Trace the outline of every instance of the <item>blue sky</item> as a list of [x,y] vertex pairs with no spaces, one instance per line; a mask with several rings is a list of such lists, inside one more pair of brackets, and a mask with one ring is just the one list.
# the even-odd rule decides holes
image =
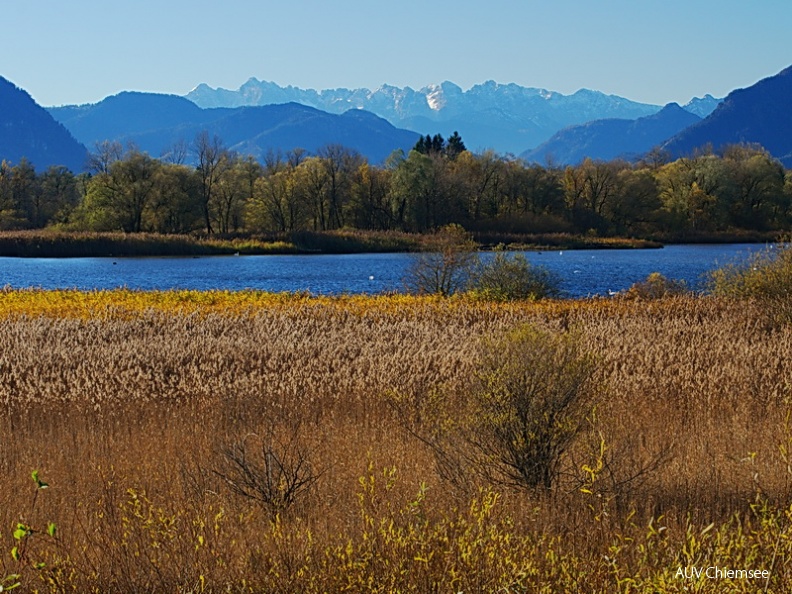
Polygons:
[[465,88],[490,79],[570,93],[584,87],[652,103],[681,102],[708,92],[721,97],[733,89],[747,86],[792,64],[792,3],[788,0],[527,0],[366,2],[305,0],[279,1],[138,0],[120,3],[94,0],[36,1],[11,0],[0,4],[3,26],[0,35],[0,74],[28,91],[42,105],[94,102],[124,89],[185,94],[200,82],[235,89],[251,76],[280,84],[314,88],[361,87],[375,88],[384,83],[417,88],[449,79]]

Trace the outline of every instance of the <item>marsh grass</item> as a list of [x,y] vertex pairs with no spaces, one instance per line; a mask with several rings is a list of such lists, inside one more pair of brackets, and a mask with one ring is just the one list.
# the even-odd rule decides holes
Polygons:
[[[644,302],[602,300],[506,304],[403,296],[326,298],[264,294],[6,291],[0,294],[0,477],[0,573],[20,573],[26,591],[65,592],[461,592],[681,592],[690,586],[701,592],[785,592],[792,586],[790,522],[792,424],[788,413],[792,396],[792,330],[758,323],[755,312],[735,301],[685,296]],[[440,472],[433,450],[408,431],[385,395],[397,391],[418,402],[441,389],[450,415],[468,395],[480,364],[482,338],[502,337],[525,322],[549,334],[573,330],[596,362],[592,378],[603,391],[559,462],[559,479],[550,490],[513,489],[478,478],[457,489]],[[278,513],[237,492],[218,473],[235,444],[252,434],[307,454],[318,479]],[[37,526],[58,523],[57,542],[38,551],[48,564],[43,571],[19,570],[10,556],[13,526],[20,521]],[[694,565],[773,570],[770,582],[676,580],[677,568]],[[29,507],[30,471],[36,468],[49,482],[32,513]]]
[[280,238],[243,238],[201,237],[185,235],[167,235],[151,233],[129,234],[125,233],[71,232],[50,230],[38,231],[0,231],[0,255],[7,257],[123,257],[227,255],[236,253],[253,254],[280,254],[297,253],[298,249],[294,244]]
[[392,231],[378,231],[341,230],[322,232],[303,232],[268,234],[213,235],[209,236],[111,232],[78,232],[50,229],[40,230],[0,231],[0,256],[9,257],[126,257],[228,255],[237,253],[251,255],[316,253],[409,252],[431,248],[428,238],[418,235]]

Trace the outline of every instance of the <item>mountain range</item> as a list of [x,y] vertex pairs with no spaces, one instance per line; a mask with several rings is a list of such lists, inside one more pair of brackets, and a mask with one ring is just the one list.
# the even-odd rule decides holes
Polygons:
[[41,171],[52,165],[63,165],[74,171],[83,170],[88,154],[86,148],[76,140],[64,126],[56,121],[47,111],[36,103],[29,94],[4,78],[0,76],[0,159],[17,165],[24,157]]
[[154,156],[166,154],[179,142],[189,146],[203,129],[219,137],[230,149],[261,160],[269,150],[287,151],[299,147],[313,153],[327,144],[340,144],[357,151],[374,163],[381,162],[396,149],[408,151],[414,146],[419,136],[416,132],[398,129],[382,118],[362,110],[349,110],[341,114],[332,114],[307,106],[295,103],[250,107],[204,109],[185,98],[173,95],[133,92],[122,92],[94,104],[49,108],[50,113],[70,130],[77,139],[90,146],[108,139],[132,144]]
[[683,130],[661,145],[673,157],[685,156],[706,145],[711,145],[716,152],[728,144],[743,143],[753,143],[761,145],[788,167],[792,167],[792,89],[792,65],[776,75],[766,78],[747,88],[732,91],[706,119]]
[[[93,104],[43,109],[26,92],[0,77],[0,158],[15,162],[26,156],[39,170],[50,165],[65,165],[76,172],[83,170],[88,147],[107,139],[133,143],[153,156],[163,155],[180,143],[188,144],[203,130],[220,137],[229,148],[260,159],[271,149],[289,150],[298,146],[312,152],[328,144],[343,144],[378,164],[395,149],[410,150],[421,133],[433,133],[448,123],[464,123],[475,138],[508,130],[515,137],[525,138],[543,126],[545,131],[573,118],[586,121],[556,130],[542,146],[519,154],[539,162],[551,158],[556,164],[573,163],[586,158],[635,157],[655,147],[661,147],[673,157],[685,156],[709,144],[716,151],[728,143],[759,143],[788,166],[792,165],[792,71],[792,67],[746,88],[734,91],[721,101],[708,95],[682,106],[670,104],[661,109],[585,89],[569,96],[541,90],[488,82],[465,91],[450,82],[416,91],[385,86],[373,92],[362,90],[305,91],[291,87],[283,88],[251,79],[239,92],[199,86],[187,97],[126,91]],[[293,102],[268,105],[228,107],[202,107],[193,102],[259,102],[299,98],[332,107],[336,114],[312,106]],[[398,128],[383,115],[413,124],[415,131]],[[476,152],[480,147],[462,133],[466,145]],[[637,117],[611,117],[613,113],[637,113]],[[504,147],[494,146],[497,153],[509,153]],[[363,107],[380,111],[378,116]]]
[[682,108],[677,103],[671,103],[655,114],[633,120],[621,119],[604,119],[566,128],[555,134],[552,138],[535,149],[524,152],[519,156],[530,162],[564,165],[581,163],[585,158],[608,160],[619,158],[630,160],[639,157],[688,127],[700,122],[702,118]]
[[[338,88],[318,91],[290,86],[282,87],[274,83],[251,78],[236,91],[200,84],[185,97],[202,107],[235,107],[295,102],[333,113],[343,113],[350,109],[364,109],[386,119],[395,126],[417,131],[422,134],[439,132],[446,136],[457,130],[471,150],[493,149],[497,152],[517,154],[548,139],[557,131],[568,126],[605,118],[632,119],[653,114],[660,110],[660,106],[635,102],[621,97],[584,89],[568,95],[539,88],[523,87],[516,84],[501,84],[491,81],[476,85],[466,91],[450,81],[417,89],[384,85],[375,90]],[[712,102],[705,98],[691,101],[691,108],[704,113]]]
[[707,117],[695,122],[696,116],[671,103],[657,114],[632,121],[618,120],[601,120],[567,128],[557,133],[549,141],[520,155],[527,160],[537,162],[552,161],[557,164],[575,164],[587,157],[607,160],[618,157],[633,158],[658,147],[674,159],[690,155],[706,147],[718,153],[728,144],[759,144],[787,167],[792,167],[792,113],[789,109],[792,99],[792,66],[775,75],[768,77],[749,87],[733,91],[724,98]]

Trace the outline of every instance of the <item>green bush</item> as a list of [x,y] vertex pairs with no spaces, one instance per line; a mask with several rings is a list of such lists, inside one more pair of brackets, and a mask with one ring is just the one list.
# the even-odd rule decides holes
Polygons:
[[760,305],[762,313],[776,323],[787,324],[792,322],[792,246],[788,243],[778,243],[754,255],[744,262],[728,264],[709,273],[709,290],[713,295],[729,298],[753,300]]
[[523,254],[515,254],[511,255],[497,250],[491,262],[484,264],[480,263],[472,276],[471,281],[470,293],[475,297],[487,300],[504,301],[523,299],[533,300],[558,296],[562,293],[559,288],[559,279],[544,267],[531,265]]
[[677,280],[669,279],[657,272],[652,272],[645,280],[634,283],[623,295],[624,298],[633,299],[660,299],[666,297],[681,295],[687,292],[686,283],[682,280]]
[[563,455],[581,429],[592,407],[596,391],[591,378],[594,370],[594,359],[583,349],[577,336],[571,333],[553,334],[524,325],[485,346],[473,393],[477,412],[469,441],[484,455],[483,461],[489,470],[499,474],[500,481],[527,488],[551,488],[558,475]]
[[709,273],[709,288],[713,295],[737,298],[765,298],[788,297],[792,292],[792,249],[789,244],[779,243],[753,255],[745,262],[728,264]]

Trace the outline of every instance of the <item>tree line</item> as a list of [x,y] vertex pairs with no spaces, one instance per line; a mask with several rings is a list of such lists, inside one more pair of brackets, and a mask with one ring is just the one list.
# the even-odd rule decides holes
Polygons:
[[179,144],[159,159],[119,142],[100,142],[91,155],[87,173],[76,174],[61,166],[38,173],[30,162],[0,163],[0,229],[32,229],[50,227],[68,230],[219,234],[323,231],[346,228],[424,232],[454,223],[471,230],[519,233],[570,232],[602,235],[645,236],[655,233],[782,229],[792,224],[792,175],[763,148],[752,145],[734,145],[717,154],[710,149],[674,161],[657,149],[638,162],[586,160],[577,166],[538,165],[487,151],[477,155],[467,150],[457,133],[446,141],[439,135],[422,137],[411,152],[395,151],[382,165],[373,165],[352,149],[331,144],[312,154],[298,148],[285,152],[270,151],[260,160],[228,150],[220,138],[203,132],[190,144]]

